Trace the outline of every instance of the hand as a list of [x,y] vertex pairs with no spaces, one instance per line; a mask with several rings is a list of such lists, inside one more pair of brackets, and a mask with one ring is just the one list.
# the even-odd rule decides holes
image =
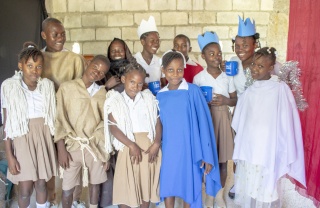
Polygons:
[[143,151],[135,142],[131,142],[133,143],[129,146],[129,153],[131,160],[132,164],[136,163],[137,165],[140,161],[141,163],[142,157],[141,152]]
[[225,69],[226,66],[225,63],[226,65],[226,61],[224,60],[223,60],[220,65],[220,69],[224,72],[226,71],[226,67]]
[[58,161],[60,166],[64,169],[66,169],[70,167],[69,164],[69,160],[72,161],[73,161],[73,160],[69,152],[65,149],[61,149],[59,150],[58,148]]
[[113,76],[109,78],[105,84],[105,86],[107,89],[111,89],[112,88],[120,83],[120,78],[117,76]]
[[110,166],[110,161],[109,161],[105,163],[103,163],[103,170],[105,171],[109,170]]
[[212,169],[212,165],[203,161],[202,162],[200,169],[201,168],[205,167],[205,171],[204,174],[206,175],[210,173]]
[[149,89],[149,87],[147,83],[144,83],[142,89],[142,91],[146,89]]
[[211,101],[209,103],[210,105],[217,106],[226,105],[227,101],[228,98],[220,94],[215,94],[215,95]]
[[158,155],[159,150],[160,146],[160,143],[156,142],[154,142],[148,149],[145,153],[150,155],[149,156],[148,162],[149,161],[151,163],[155,162]]
[[8,158],[8,163],[9,171],[12,175],[16,175],[20,173],[20,165],[15,156],[11,156],[13,157]]

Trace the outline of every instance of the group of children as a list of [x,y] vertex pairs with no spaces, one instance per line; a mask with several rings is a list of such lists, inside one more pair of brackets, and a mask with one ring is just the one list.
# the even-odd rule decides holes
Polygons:
[[[214,197],[226,181],[226,162],[232,159],[236,162],[235,193],[235,202],[245,207],[270,207],[280,205],[278,180],[286,174],[305,185],[301,132],[299,119],[292,94],[287,85],[271,75],[276,62],[275,49],[265,47],[256,52],[259,36],[255,30],[255,25],[248,18],[245,22],[239,18],[239,29],[233,45],[238,57],[231,59],[238,61],[238,74],[232,77],[225,74],[218,34],[208,31],[197,37],[202,57],[208,65],[204,69],[188,57],[191,47],[189,38],[181,34],[174,38],[173,49],[168,51],[160,58],[155,55],[160,45],[159,36],[153,16],[148,21],[142,20],[137,32],[144,49],[133,56],[123,40],[116,38],[109,44],[107,56],[97,55],[87,65],[81,56],[64,49],[65,33],[63,25],[55,17],[44,20],[42,36],[48,45],[41,51],[32,43],[25,44],[18,61],[19,71],[11,78],[4,81],[1,87],[1,99],[4,121],[6,152],[9,165],[8,178],[19,185],[19,208],[30,206],[30,195],[35,187],[37,208],[52,207],[56,206],[54,181],[59,171],[62,178],[62,206],[66,208],[84,206],[80,202],[81,186],[89,186],[90,207],[106,207],[112,204],[121,207],[136,207],[147,208],[152,203],[164,201],[166,208],[174,208],[176,196],[182,199],[185,207],[202,208],[202,185],[205,180],[206,195]],[[161,89],[155,97],[148,89],[148,82],[160,81]],[[207,102],[200,87],[212,86],[213,99]],[[236,106],[233,119],[228,106]]]

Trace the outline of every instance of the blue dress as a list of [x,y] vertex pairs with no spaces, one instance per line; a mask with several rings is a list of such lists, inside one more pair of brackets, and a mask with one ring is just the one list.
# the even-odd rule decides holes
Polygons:
[[212,121],[208,107],[202,92],[198,86],[188,83],[188,90],[173,90],[161,92],[156,95],[159,102],[160,116],[163,128],[162,141],[162,163],[160,173],[160,196],[163,200],[165,197],[176,196],[181,198],[195,208],[202,207],[202,177],[204,172],[204,168],[200,168],[202,160],[213,165],[212,171],[206,177],[206,193],[213,196],[221,189],[217,151]]

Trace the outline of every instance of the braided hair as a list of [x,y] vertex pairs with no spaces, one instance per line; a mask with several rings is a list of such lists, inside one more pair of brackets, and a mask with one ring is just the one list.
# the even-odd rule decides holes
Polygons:
[[185,66],[185,60],[182,54],[181,53],[176,51],[177,50],[172,49],[172,51],[170,51],[163,55],[162,60],[162,66],[164,69],[175,59],[181,59]]
[[237,35],[236,37],[232,38],[232,49],[234,53],[235,49],[234,51],[235,45],[235,40],[237,37],[242,38],[250,37],[254,39],[254,42],[258,44],[258,48],[261,48],[261,45],[259,40],[260,36],[260,34],[258,33],[253,34],[255,35],[243,37]]
[[18,56],[18,62],[22,62],[26,63],[28,61],[30,57],[32,58],[35,63],[39,57],[44,58],[42,53],[35,43],[28,41],[23,44],[23,48],[20,52]]
[[136,59],[133,57],[132,57],[128,59],[129,63],[126,65],[120,68],[120,70],[119,70],[121,74],[125,76],[127,74],[133,71],[136,71],[144,75],[145,77],[146,75],[146,71],[141,65],[137,63]]
[[255,52],[254,57],[254,59],[258,59],[263,56],[266,57],[268,57],[271,61],[272,65],[275,65],[276,61],[276,49],[272,47],[264,47]]

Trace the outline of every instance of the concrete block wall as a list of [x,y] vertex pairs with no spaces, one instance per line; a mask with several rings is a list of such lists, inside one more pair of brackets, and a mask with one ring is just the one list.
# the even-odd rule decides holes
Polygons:
[[190,37],[193,50],[190,56],[204,66],[205,62],[201,59],[200,52],[197,41],[197,36],[206,31],[216,31],[223,45],[223,55],[226,60],[235,55],[231,48],[231,38],[237,35],[238,15],[243,18],[251,17],[255,20],[257,30],[260,34],[262,46],[275,46],[278,51],[278,59],[283,62],[286,57],[289,4],[289,0],[176,0],[63,0],[46,0],[46,6],[50,16],[60,19],[63,23],[67,32],[67,40],[65,47],[71,50],[74,42],[79,42],[81,49],[81,53],[85,55],[106,54],[107,48],[111,40],[115,37],[124,39],[127,43],[131,51],[135,53],[142,50],[139,38],[137,35],[137,28],[142,19],[148,19],[149,15],[153,15],[155,17],[161,40],[161,44],[158,55],[173,47],[173,38],[178,34],[182,33]]

